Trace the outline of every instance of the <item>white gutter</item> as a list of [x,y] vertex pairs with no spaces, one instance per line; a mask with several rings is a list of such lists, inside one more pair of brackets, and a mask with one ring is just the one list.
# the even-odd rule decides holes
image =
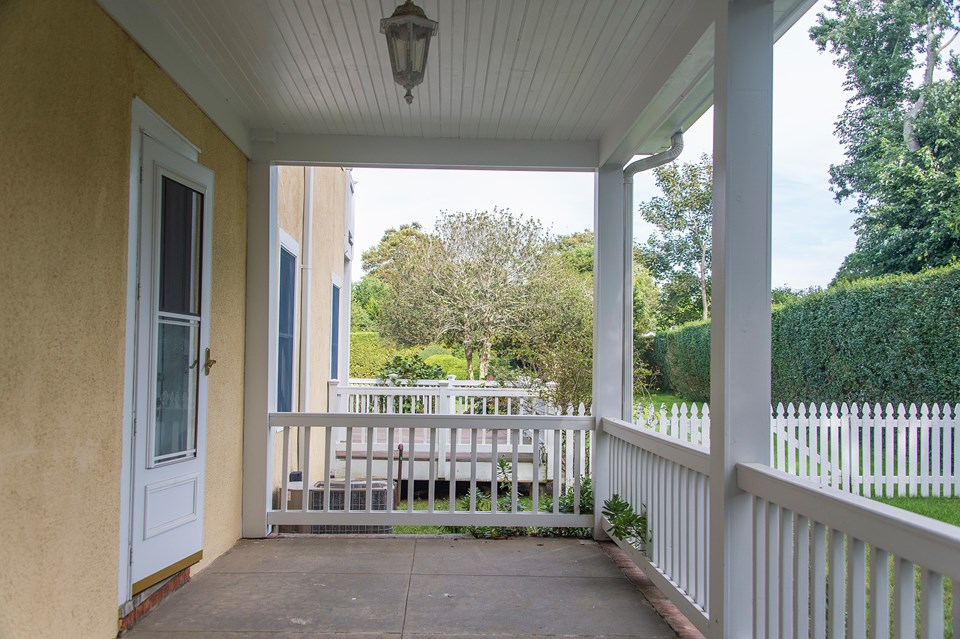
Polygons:
[[310,364],[310,336],[312,332],[311,318],[312,296],[312,241],[314,174],[313,167],[304,167],[304,192],[301,255],[301,288],[299,378],[299,412],[309,412],[310,378],[309,374]]
[[[675,160],[683,151],[683,137],[681,131],[677,131],[671,138],[671,146],[663,152],[642,158],[627,165],[623,170],[624,202],[624,214],[625,228],[630,230],[624,234],[625,249],[624,272],[624,282],[625,290],[633,291],[633,243],[632,220],[634,175],[660,166]],[[633,358],[624,357],[622,376],[625,390],[623,408],[623,415],[632,415],[633,407]],[[633,299],[624,302],[624,349],[629,343],[632,353],[633,337]]]

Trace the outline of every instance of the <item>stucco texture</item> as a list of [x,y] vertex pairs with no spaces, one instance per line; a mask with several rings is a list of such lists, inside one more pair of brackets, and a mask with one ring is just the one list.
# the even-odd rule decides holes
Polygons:
[[127,268],[128,195],[131,100],[136,94],[202,150],[200,162],[215,171],[211,339],[216,365],[210,378],[205,541],[206,562],[230,547],[240,535],[246,212],[246,158],[92,0],[0,0],[0,283],[0,567],[0,637],[112,637],[117,634],[122,415]]

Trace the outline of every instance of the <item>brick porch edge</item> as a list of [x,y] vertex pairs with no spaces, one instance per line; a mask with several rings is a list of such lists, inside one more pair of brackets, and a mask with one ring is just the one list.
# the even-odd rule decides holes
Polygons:
[[636,586],[641,593],[681,639],[704,639],[703,635],[696,628],[666,597],[650,580],[627,556],[616,544],[610,541],[600,542],[600,546],[604,551],[617,565],[630,582]]

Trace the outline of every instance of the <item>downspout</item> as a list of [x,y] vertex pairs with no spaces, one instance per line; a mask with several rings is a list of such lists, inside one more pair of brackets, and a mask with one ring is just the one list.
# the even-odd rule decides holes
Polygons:
[[[312,267],[312,238],[314,173],[312,167],[304,167],[304,192],[301,246],[301,260],[300,339],[298,374],[299,389],[298,406],[300,412],[308,412],[310,383],[310,336],[312,331],[311,314],[312,285],[311,281]],[[310,452],[303,449],[302,434],[298,434],[297,442],[299,469],[303,469],[305,456]]]
[[[665,151],[639,159],[627,165],[623,171],[625,243],[624,278],[625,290],[633,291],[633,239],[632,220],[634,175],[660,166],[675,160],[683,151],[683,136],[681,130],[671,135],[671,146]],[[629,417],[628,421],[633,421],[633,362],[631,357],[624,357],[622,377],[625,391],[623,395],[624,401],[622,414]],[[633,339],[633,298],[624,302],[624,348],[629,344],[632,353]]]
[[312,268],[313,211],[314,171],[312,167],[304,167],[304,191],[301,260],[301,297],[300,330],[299,375],[299,412],[309,412],[310,384],[310,338],[312,331],[311,317],[312,303],[312,284],[311,280]]

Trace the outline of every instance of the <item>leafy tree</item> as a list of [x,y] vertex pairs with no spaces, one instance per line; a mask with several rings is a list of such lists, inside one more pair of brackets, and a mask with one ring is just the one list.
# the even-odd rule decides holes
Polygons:
[[385,332],[399,341],[409,344],[435,342],[463,345],[469,378],[474,374],[474,353],[478,355],[480,377],[486,377],[494,344],[515,327],[522,317],[524,304],[523,291],[538,265],[547,237],[539,222],[515,216],[507,210],[495,209],[491,212],[441,212],[432,235],[426,235],[421,229],[407,226],[403,240],[399,231],[390,236],[386,246],[364,253],[364,264],[387,284],[387,295],[381,308]]
[[553,252],[544,257],[541,266],[533,275],[525,291],[526,303],[522,320],[508,341],[516,357],[538,379],[556,383],[543,391],[546,397],[561,407],[582,403],[589,404],[592,397],[593,327],[593,272],[581,273],[564,253]]
[[383,280],[372,274],[369,274],[353,284],[351,296],[351,331],[366,331],[379,330],[381,321],[382,307],[387,291],[387,287]]
[[362,253],[362,268],[365,274],[377,278],[382,282],[388,281],[398,269],[404,268],[409,255],[423,248],[429,241],[429,236],[423,229],[421,223],[415,222],[411,224],[402,224],[398,229],[390,228],[386,231],[378,244]]
[[644,262],[661,286],[661,326],[670,326],[688,317],[694,307],[699,308],[699,319],[709,318],[712,251],[712,161],[704,153],[697,163],[678,164],[672,163],[654,169],[656,184],[663,194],[639,205],[639,213],[644,220],[656,226],[656,231],[641,250]]
[[351,332],[367,332],[376,331],[376,324],[361,304],[354,297],[351,301],[351,309],[350,328]]
[[[641,252],[635,249],[633,257],[634,261],[633,285],[634,303],[634,335],[639,336],[654,331],[657,325],[660,292],[649,270],[643,265]],[[594,262],[594,233],[589,229],[556,238],[548,247],[548,251],[554,252],[559,256],[563,263],[579,273],[592,275]],[[592,287],[592,276],[590,281]]]
[[579,273],[592,273],[594,264],[594,233],[590,230],[585,230],[556,238],[552,243],[550,249],[560,255],[563,261]]
[[832,0],[809,33],[820,51],[828,50],[836,56],[835,63],[846,71],[845,88],[853,92],[836,124],[836,134],[845,148],[845,161],[830,167],[830,184],[837,200],[855,199],[857,246],[842,265],[836,279],[847,280],[889,273],[916,272],[960,259],[960,61],[955,54],[944,60],[943,53],[958,34],[958,0]]

